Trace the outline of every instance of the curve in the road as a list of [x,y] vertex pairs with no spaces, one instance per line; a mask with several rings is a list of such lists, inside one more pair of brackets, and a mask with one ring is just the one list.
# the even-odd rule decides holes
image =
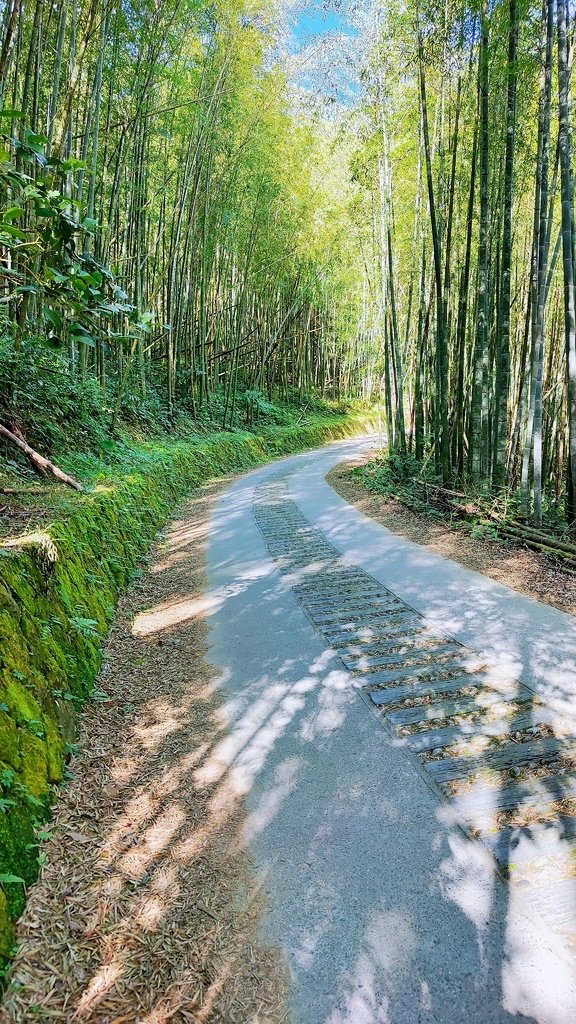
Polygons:
[[572,768],[576,633],[575,621],[394,536],[347,505],[324,481],[333,466],[376,442],[344,442],[255,471],[236,481],[220,500],[213,519],[209,556],[211,591],[208,602],[214,662],[220,666],[230,735],[210,756],[200,772],[242,793],[247,803],[246,845],[270,895],[266,936],[282,947],[292,974],[291,1011],[295,1024],[519,1024],[573,1024],[576,1016],[574,843],[570,800],[576,793]]

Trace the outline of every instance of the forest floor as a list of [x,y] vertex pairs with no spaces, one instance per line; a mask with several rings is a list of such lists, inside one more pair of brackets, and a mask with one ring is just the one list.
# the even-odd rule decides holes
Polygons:
[[[206,660],[208,627],[201,603],[205,582],[205,552],[210,511],[226,480],[211,484],[184,507],[155,546],[142,576],[120,603],[117,619],[106,645],[100,699],[87,706],[81,720],[80,750],[71,763],[71,776],[60,796],[43,850],[45,863],[18,927],[19,950],[0,1015],[3,1024],[41,1019],[117,1024],[179,1022],[243,1024],[248,1021],[268,1022],[282,1020],[285,971],[280,955],[257,938],[264,900],[238,836],[244,820],[244,805],[230,787],[199,787],[193,774],[227,729],[214,672]],[[182,601],[194,613],[172,623],[167,608]],[[148,629],[149,616],[156,617],[154,631]]]
[[327,480],[337,493],[364,514],[380,523],[396,534],[460,564],[467,568],[484,574],[524,595],[571,614],[576,614],[576,577],[568,573],[550,559],[515,542],[471,537],[469,525],[448,518],[431,518],[408,507],[399,500],[378,494],[368,488],[353,470],[374,458],[373,454],[368,454],[343,463],[329,473]]

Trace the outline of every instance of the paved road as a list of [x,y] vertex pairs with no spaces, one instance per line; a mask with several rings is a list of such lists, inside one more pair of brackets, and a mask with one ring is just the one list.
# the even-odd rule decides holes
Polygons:
[[[266,937],[283,949],[292,976],[291,1011],[295,1024],[486,1024],[521,1021],[573,1024],[576,1019],[576,956],[570,945],[576,909],[576,887],[565,863],[574,855],[564,832],[549,828],[544,836],[525,828],[516,846],[520,867],[507,883],[483,843],[468,838],[455,821],[452,807],[428,777],[420,761],[395,738],[370,700],[365,677],[347,669],[324,633],[314,626],[293,588],[322,574],[300,559],[297,572],[287,564],[282,523],[302,533],[301,515],[310,523],[310,558],[322,559],[323,543],[342,553],[345,572],[356,566],[430,624],[489,662],[496,672],[519,680],[565,718],[576,710],[576,621],[393,535],[346,504],[324,481],[330,467],[376,443],[363,438],[281,461],[240,478],[224,493],[214,513],[209,558],[213,660],[220,668],[231,732],[204,769],[210,778],[226,775],[247,798],[246,843],[269,896]],[[527,897],[545,891],[549,870],[561,864],[561,913],[538,914]],[[267,527],[260,511],[276,501],[276,526]]]

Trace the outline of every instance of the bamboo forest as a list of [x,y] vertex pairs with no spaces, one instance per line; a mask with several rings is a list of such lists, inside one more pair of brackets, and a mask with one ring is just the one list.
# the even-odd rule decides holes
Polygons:
[[0,0],[0,1022],[16,1024],[42,1019],[97,1024],[513,1024],[573,1024],[576,1019],[576,79],[576,1],[563,0]]
[[196,417],[211,403],[223,427],[233,423],[239,402],[249,424],[267,403],[308,393],[383,402],[390,445],[432,461],[442,482],[486,482],[522,491],[525,506],[539,523],[544,503],[564,502],[569,523],[576,515],[572,465],[576,465],[576,363],[571,116],[571,13],[561,5],[378,4],[356,12],[356,29],[328,85],[321,45],[285,53],[281,14],[273,6],[187,3],[134,6],[111,4],[39,4],[5,3],[0,72],[2,96],[2,391],[6,426],[15,425],[28,406],[30,377],[64,377],[67,393],[88,387],[119,415],[125,409],[170,423],[181,409]]

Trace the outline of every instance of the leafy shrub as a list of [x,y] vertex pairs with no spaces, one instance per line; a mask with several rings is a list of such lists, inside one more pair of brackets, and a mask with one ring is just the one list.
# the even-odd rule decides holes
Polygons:
[[422,475],[422,465],[413,455],[392,450],[369,462],[363,467],[359,467],[356,472],[368,488],[378,493],[387,495],[393,493],[399,486],[410,485]]
[[477,523],[470,529],[470,536],[473,539],[488,540],[499,540],[500,536],[496,528],[487,524]]
[[83,450],[88,449],[99,450],[108,432],[107,397],[92,375],[74,378],[69,375],[66,360],[60,353],[48,350],[38,338],[30,337],[25,340],[20,351],[17,375],[13,373],[12,339],[0,336],[0,415],[3,420],[22,429],[30,442],[48,453],[55,452],[70,446]]
[[149,331],[152,314],[138,311],[115,281],[112,272],[91,254],[91,241],[99,226],[94,219],[83,215],[80,205],[67,193],[67,177],[85,169],[86,163],[77,159],[62,160],[46,155],[47,138],[24,127],[20,138],[10,134],[0,135],[3,151],[0,155],[0,192],[9,198],[0,206],[0,246],[9,255],[11,268],[4,271],[8,293],[6,297],[10,316],[3,326],[14,335],[13,363],[18,364],[21,342],[32,331],[49,347],[80,351],[95,348],[98,342],[130,346]]

